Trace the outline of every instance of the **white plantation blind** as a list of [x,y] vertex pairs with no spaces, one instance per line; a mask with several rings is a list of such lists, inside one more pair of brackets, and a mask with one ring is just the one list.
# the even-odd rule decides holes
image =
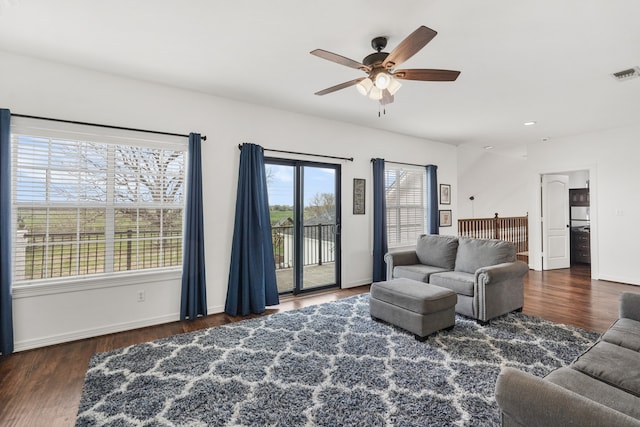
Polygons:
[[426,225],[426,170],[423,168],[403,166],[385,163],[385,182],[388,248],[415,245],[418,236],[425,233]]
[[182,138],[25,118],[12,118],[12,225],[15,236],[13,248],[14,284],[44,279],[110,273],[177,266],[182,264],[182,228],[184,207],[186,140]]

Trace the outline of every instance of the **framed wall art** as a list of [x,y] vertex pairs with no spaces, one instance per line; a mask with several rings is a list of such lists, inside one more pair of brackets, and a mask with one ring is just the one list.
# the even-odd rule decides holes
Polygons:
[[365,215],[365,189],[366,183],[365,179],[355,178],[353,180],[353,215]]
[[452,225],[452,211],[450,210],[439,210],[439,226],[442,227],[451,227]]
[[446,205],[450,205],[451,203],[451,185],[447,184],[440,184],[440,204]]

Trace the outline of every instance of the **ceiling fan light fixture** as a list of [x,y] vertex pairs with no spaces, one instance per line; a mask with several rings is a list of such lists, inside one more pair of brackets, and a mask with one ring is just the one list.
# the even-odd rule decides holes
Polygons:
[[391,76],[385,71],[380,71],[375,77],[375,86],[380,89],[382,90],[387,89],[391,81]]
[[356,88],[361,95],[366,96],[368,95],[370,91],[373,86],[373,82],[370,78],[366,78],[358,83],[356,86]]
[[383,91],[376,86],[373,86],[370,91],[368,97],[373,100],[378,100],[382,99],[383,95]]
[[383,51],[387,43],[387,38],[383,36],[374,38],[372,42],[372,46],[376,52],[369,54],[360,62],[348,58],[322,49],[316,49],[309,52],[313,55],[326,60],[364,72],[367,76],[354,79],[314,93],[320,96],[335,92],[354,85],[360,94],[378,102],[383,107],[394,102],[394,96],[402,85],[398,80],[431,81],[456,81],[461,71],[434,69],[397,69],[398,66],[406,61],[428,44],[435,36],[437,32],[423,25],[406,37],[389,53]]
[[397,79],[392,77],[387,89],[391,95],[395,95],[395,93],[399,90],[402,85]]

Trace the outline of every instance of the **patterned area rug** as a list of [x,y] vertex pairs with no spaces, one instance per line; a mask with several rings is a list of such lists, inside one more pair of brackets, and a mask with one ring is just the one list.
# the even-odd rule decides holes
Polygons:
[[76,426],[170,426],[174,425],[231,426],[354,426],[499,425],[499,411],[494,399],[495,382],[501,366],[513,366],[540,376],[571,361],[598,338],[598,334],[515,313],[499,318],[484,327],[459,315],[454,330],[438,333],[421,344],[410,334],[386,324],[373,321],[369,315],[369,294],[363,294],[334,302],[281,313],[190,333],[94,355],[87,372]]

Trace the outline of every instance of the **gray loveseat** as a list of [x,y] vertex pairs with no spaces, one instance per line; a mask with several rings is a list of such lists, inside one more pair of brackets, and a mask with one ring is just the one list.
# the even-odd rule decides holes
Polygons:
[[463,237],[436,235],[423,235],[418,238],[416,250],[389,252],[384,256],[387,267],[387,281],[396,278],[406,278],[450,289],[457,293],[458,299],[455,309],[457,313],[485,322],[491,319],[523,307],[524,297],[524,277],[529,268],[524,262],[516,260],[516,250],[514,245],[508,242],[494,239],[475,239]]
[[502,426],[640,426],[640,294],[623,293],[620,298],[619,318],[601,337],[593,346],[575,360],[570,366],[557,369],[543,379],[513,368],[503,368],[496,383],[496,399],[502,412]]

